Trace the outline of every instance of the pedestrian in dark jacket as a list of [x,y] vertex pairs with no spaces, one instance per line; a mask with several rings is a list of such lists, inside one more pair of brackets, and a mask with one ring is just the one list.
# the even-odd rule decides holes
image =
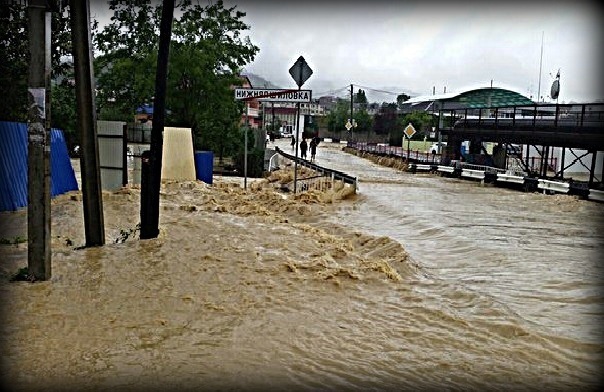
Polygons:
[[310,160],[312,163],[315,159],[316,154],[317,142],[315,138],[312,138],[310,144]]
[[302,141],[300,144],[301,158],[306,159],[308,145],[306,141],[304,137]]

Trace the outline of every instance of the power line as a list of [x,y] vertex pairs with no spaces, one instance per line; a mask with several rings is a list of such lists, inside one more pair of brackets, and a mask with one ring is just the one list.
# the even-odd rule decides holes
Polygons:
[[336,95],[344,90],[347,90],[349,87],[349,85],[347,85],[343,87],[338,89],[329,90],[324,92],[314,94],[317,96],[332,95]]
[[365,86],[359,85],[355,85],[357,86],[371,91],[383,93],[394,95],[398,95],[397,96],[401,94],[401,92],[394,92],[377,89]]

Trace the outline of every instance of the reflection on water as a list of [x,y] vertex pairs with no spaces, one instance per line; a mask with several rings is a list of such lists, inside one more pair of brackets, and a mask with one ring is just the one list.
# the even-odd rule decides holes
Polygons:
[[[266,189],[246,192],[219,179],[213,188],[199,183],[167,184],[162,191],[161,233],[158,239],[112,244],[122,229],[133,228],[138,220],[138,190],[104,195],[107,246],[77,251],[66,245],[66,238],[78,245],[83,242],[81,202],[64,195],[53,202],[53,279],[42,283],[6,283],[9,267],[26,264],[26,246],[2,246],[3,279],[0,285],[4,312],[2,379],[15,389],[88,390],[242,389],[351,390],[437,389],[464,390],[504,389],[561,390],[596,388],[602,364],[602,268],[597,260],[602,248],[602,205],[570,198],[515,192],[464,181],[425,175],[413,175],[382,167],[323,143],[318,148],[317,163],[359,176],[359,195],[325,206],[319,197],[294,201]],[[15,232],[24,224],[24,211],[1,216]]]

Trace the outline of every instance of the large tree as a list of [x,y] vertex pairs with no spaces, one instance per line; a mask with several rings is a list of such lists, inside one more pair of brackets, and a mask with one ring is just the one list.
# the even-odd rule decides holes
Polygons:
[[[235,102],[231,87],[240,84],[239,73],[244,66],[253,60],[259,49],[246,37],[242,37],[241,32],[250,28],[241,19],[246,15],[235,7],[225,8],[222,1],[204,5],[188,0],[183,0],[177,5],[178,11],[174,20],[169,60],[166,105],[169,112],[166,118],[166,125],[188,126],[193,129],[196,149],[211,150],[220,156],[232,154],[241,138],[238,127],[243,104]],[[138,106],[153,99],[158,34],[161,11],[161,4],[152,5],[148,0],[136,0],[128,2],[109,0],[109,6],[113,14],[110,23],[94,34],[95,46],[99,54],[96,60],[98,99],[97,103],[102,110],[109,108],[123,120],[130,121]]]
[[359,106],[360,107],[366,109],[368,104],[368,102],[365,91],[361,89],[360,88],[356,94],[354,94],[354,102],[358,104]]
[[[0,110],[0,120],[26,122],[27,118],[27,89],[29,62],[28,12],[26,5],[16,4],[2,4],[0,8],[0,65],[0,88],[2,92],[2,110]],[[71,65],[66,59],[71,50],[71,36],[67,9],[52,11],[51,28],[51,65],[53,84],[59,83],[69,73]],[[75,128],[68,128],[72,125],[63,122],[63,112],[70,109],[62,106],[62,100],[55,102],[51,101],[51,125],[69,132],[74,132]]]
[[397,105],[400,109],[404,103],[405,102],[410,99],[410,96],[404,93],[402,93],[397,96]]
[[399,118],[397,113],[396,104],[391,104],[383,103],[378,113],[374,117],[373,129],[376,134],[388,134],[402,132],[401,122]]

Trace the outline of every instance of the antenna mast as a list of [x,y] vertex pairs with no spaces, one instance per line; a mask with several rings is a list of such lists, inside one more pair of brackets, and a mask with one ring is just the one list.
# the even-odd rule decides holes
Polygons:
[[540,98],[540,90],[541,82],[542,66],[543,48],[543,41],[544,33],[542,30],[541,54],[540,57],[539,77],[538,86],[537,102],[539,102]]

